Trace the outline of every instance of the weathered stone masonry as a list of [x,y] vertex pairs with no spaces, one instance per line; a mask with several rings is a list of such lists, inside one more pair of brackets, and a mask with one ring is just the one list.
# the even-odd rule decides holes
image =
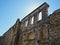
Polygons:
[[49,16],[48,11],[49,6],[46,2],[44,3],[33,11],[25,17],[20,21],[21,20],[17,19],[16,23],[5,33],[4,34],[1,38],[0,36],[0,45],[59,45],[60,43],[60,20],[59,22],[60,18],[60,9],[59,9],[55,11],[51,14]]

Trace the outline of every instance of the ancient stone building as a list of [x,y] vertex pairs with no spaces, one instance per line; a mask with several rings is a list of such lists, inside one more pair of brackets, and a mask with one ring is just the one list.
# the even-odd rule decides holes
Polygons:
[[60,45],[60,20],[59,22],[60,18],[60,9],[59,9],[55,11],[51,14],[49,16],[48,11],[49,6],[46,2],[44,3],[33,11],[25,17],[20,21],[18,18],[16,22],[5,34],[4,32],[4,35],[0,37],[0,45]]

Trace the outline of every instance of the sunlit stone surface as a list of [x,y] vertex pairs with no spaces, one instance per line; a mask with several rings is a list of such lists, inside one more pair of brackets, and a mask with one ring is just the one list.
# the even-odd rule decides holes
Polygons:
[[[44,3],[33,11],[25,17],[20,21],[18,18],[16,22],[6,33],[5,32],[3,36],[0,36],[0,45],[60,45],[60,9],[59,9],[55,11],[50,15],[48,17],[48,10],[49,6],[46,2]],[[41,12],[43,13],[41,14],[40,15],[41,15],[39,19],[39,14]],[[32,19],[32,17],[33,17],[33,18]]]

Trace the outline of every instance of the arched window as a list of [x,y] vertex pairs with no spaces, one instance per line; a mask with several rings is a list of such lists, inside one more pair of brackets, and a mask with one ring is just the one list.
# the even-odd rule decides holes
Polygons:
[[41,20],[42,18],[42,12],[40,12],[38,18],[38,20]]
[[29,40],[30,39],[34,39],[35,37],[35,33],[34,32],[30,32],[28,35]]
[[26,28],[28,24],[28,20],[26,20],[25,25]]
[[41,39],[47,39],[48,37],[48,33],[47,26],[46,25],[42,25],[41,28],[40,35]]
[[34,20],[34,15],[31,19],[31,24],[33,24]]

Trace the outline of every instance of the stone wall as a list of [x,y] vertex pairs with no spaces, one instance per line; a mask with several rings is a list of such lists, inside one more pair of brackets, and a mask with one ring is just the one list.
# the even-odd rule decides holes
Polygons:
[[[17,36],[20,30],[20,23],[19,18],[14,25],[5,33],[4,33],[3,37],[4,35],[3,40],[5,40],[1,43],[4,45],[14,45],[18,42],[15,41],[19,41],[18,40]],[[16,40],[16,38],[17,38],[17,39]],[[2,39],[1,38],[1,40],[2,40]]]
[[3,45],[4,41],[3,39],[5,38],[2,36],[0,36],[0,45]]
[[[24,18],[23,18],[21,22],[23,23],[21,23],[22,35],[22,45],[39,45],[37,41],[41,39],[41,41],[42,43],[42,40],[46,40],[47,43],[48,37],[48,30],[47,32],[48,28],[47,30],[47,25],[44,21],[48,16],[48,9],[49,5],[46,3],[44,3],[36,9]],[[39,18],[39,14],[41,11],[42,15],[42,19],[41,20],[37,19]],[[34,20],[32,24],[31,25],[32,17],[34,17],[34,19],[32,20]],[[26,24],[27,22],[27,26],[25,26]],[[41,33],[41,34],[40,35],[40,33]],[[19,45],[20,45],[20,44],[19,43]]]
[[[60,20],[59,22],[60,18],[60,9],[57,10],[52,13],[53,14],[48,15],[48,10],[49,6],[46,2],[44,3],[33,11],[25,17],[24,17],[20,22],[18,18],[16,22],[6,33],[3,33],[5,34],[1,37],[0,38],[0,45],[59,45],[60,43]],[[40,17],[38,16],[41,16],[41,19],[39,19]]]
[[[51,15],[50,17],[50,29],[49,28],[50,32],[49,33],[50,33],[50,37],[49,38],[50,38],[51,43],[53,43],[53,45],[60,45],[60,10],[58,10]],[[55,44],[54,44],[55,43]],[[52,44],[51,44],[52,45]]]

